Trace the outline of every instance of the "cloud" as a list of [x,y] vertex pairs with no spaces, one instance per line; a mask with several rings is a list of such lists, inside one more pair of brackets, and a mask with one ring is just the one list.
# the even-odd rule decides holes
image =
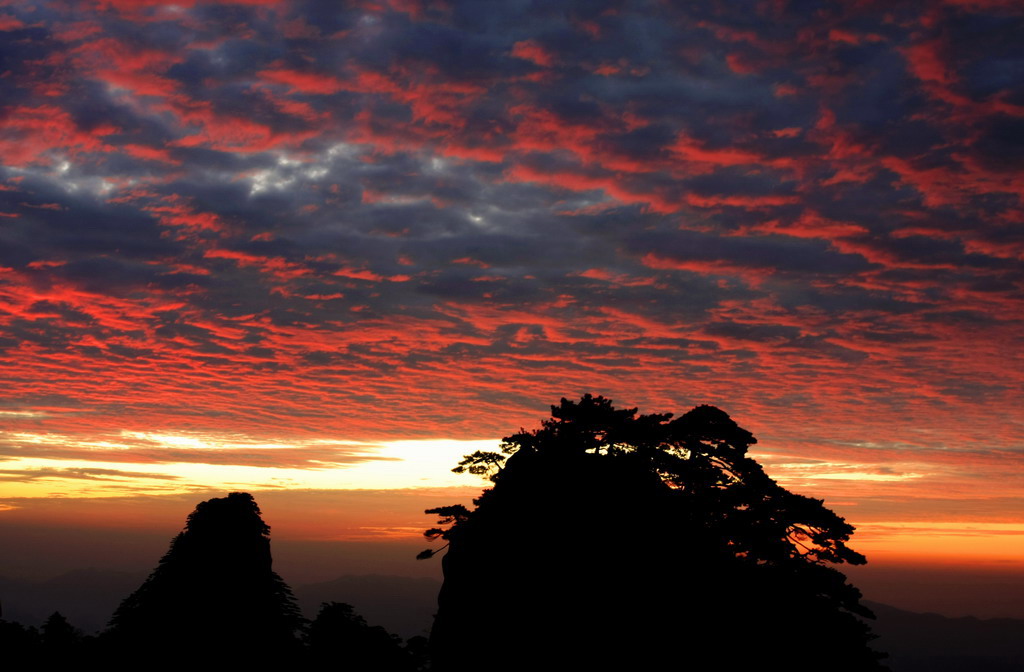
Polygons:
[[[269,3],[41,3],[4,7],[0,91],[0,363],[9,381],[2,394],[8,454],[71,459],[127,432],[231,432],[289,444],[273,452],[230,446],[216,451],[127,440],[130,459],[305,468],[373,460],[351,448],[307,443],[326,436],[358,441],[432,437],[493,438],[534,422],[551,400],[592,390],[653,412],[715,402],[757,431],[801,445],[825,435],[848,441],[881,434],[890,447],[864,464],[900,451],[923,452],[922,436],[969,461],[965,446],[983,445],[995,455],[1019,444],[1019,366],[1022,191],[1017,158],[1024,97],[1019,84],[1021,11],[1008,3],[941,3],[925,10],[833,2],[814,14],[765,3],[752,8],[705,1],[650,10],[646,3],[556,3],[526,14],[512,5],[381,3],[335,7],[298,1]],[[68,438],[66,444],[14,442],[12,434]]]
[[99,468],[40,468],[36,469],[8,470],[0,469],[0,481],[17,482],[32,481],[46,479],[75,479],[118,482],[122,480],[133,481],[139,479],[175,480],[180,477],[174,475]]
[[[378,445],[315,438],[269,441],[259,441],[228,434],[212,433],[168,433],[123,430],[119,432],[100,435],[93,433],[85,437],[61,433],[0,432],[0,456],[7,459],[78,460],[140,464],[162,464],[183,463],[300,469],[323,469],[374,461],[392,461],[396,459],[380,453]],[[58,473],[60,469],[28,469],[32,473]],[[101,473],[87,469],[82,473],[96,475]],[[21,414],[9,413],[9,417],[25,417]]]

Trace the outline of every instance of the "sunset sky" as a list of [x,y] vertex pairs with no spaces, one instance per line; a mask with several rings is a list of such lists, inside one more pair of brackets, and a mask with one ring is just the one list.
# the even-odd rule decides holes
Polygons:
[[[166,540],[198,500],[237,489],[255,492],[276,533],[292,539],[420,545],[419,531],[434,524],[423,508],[473,496],[483,481],[449,473],[458,458],[545,418],[550,404],[591,391],[643,412],[684,412],[700,403],[717,405],[758,438],[753,454],[786,488],[820,498],[859,528],[851,545],[874,561],[957,562],[1024,568],[1024,275],[1024,8],[1018,0],[659,2],[392,0],[354,2],[97,0],[90,2],[0,0],[0,530],[156,530]],[[27,550],[0,572],[27,570],[34,561]]]

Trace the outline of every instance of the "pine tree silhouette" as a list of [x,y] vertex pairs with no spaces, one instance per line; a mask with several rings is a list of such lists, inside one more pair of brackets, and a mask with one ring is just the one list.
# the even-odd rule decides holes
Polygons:
[[860,594],[831,564],[865,562],[845,544],[854,529],[819,501],[791,493],[774,482],[746,452],[755,439],[716,407],[701,406],[672,421],[671,414],[636,415],[636,409],[616,410],[606,398],[586,396],[576,403],[563,399],[540,429],[504,438],[503,452],[470,455],[456,469],[490,473],[495,486],[477,499],[475,511],[458,505],[428,511],[442,516],[441,525],[425,534],[449,541],[443,564],[445,577],[431,639],[435,671],[452,672],[521,670],[531,668],[609,670],[700,669],[724,670],[787,669],[801,661],[837,672],[884,670],[868,643],[873,638],[861,617],[872,616],[859,602]]

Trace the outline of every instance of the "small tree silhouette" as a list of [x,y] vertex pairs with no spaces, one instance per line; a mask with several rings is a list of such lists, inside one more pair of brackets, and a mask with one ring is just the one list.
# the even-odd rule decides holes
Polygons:
[[389,633],[382,626],[371,626],[347,603],[332,602],[322,604],[318,615],[310,625],[307,638],[311,660],[315,669],[335,668],[352,672],[412,672],[416,669],[413,656],[403,648],[401,639]]
[[866,562],[846,544],[854,528],[816,500],[791,493],[774,482],[746,452],[756,439],[717,408],[702,405],[674,420],[671,414],[637,415],[637,409],[617,410],[608,399],[586,395],[578,403],[563,399],[538,431],[522,431],[502,440],[503,462],[492,455],[468,456],[457,469],[489,469],[494,486],[475,501],[475,511],[457,506],[427,510],[442,515],[441,526],[427,531],[426,537],[446,539],[449,548],[443,559],[445,577],[431,639],[435,670],[490,669],[525,669],[543,658],[548,666],[603,669],[655,669],[687,665],[710,669],[735,670],[827,661],[831,672],[885,670],[867,644],[873,637],[861,618],[872,616],[859,602],[860,595],[831,564]]
[[71,663],[73,659],[82,657],[84,637],[83,633],[69,623],[67,619],[59,612],[54,612],[47,619],[40,628],[40,641],[42,648],[42,657],[47,663],[55,665]]

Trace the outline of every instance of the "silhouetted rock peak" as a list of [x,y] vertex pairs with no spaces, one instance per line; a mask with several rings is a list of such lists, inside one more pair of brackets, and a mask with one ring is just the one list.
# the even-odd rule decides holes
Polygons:
[[195,537],[214,535],[232,534],[240,536],[263,537],[269,539],[270,527],[262,521],[260,509],[250,493],[234,492],[223,498],[215,498],[201,502],[187,518],[185,530]]
[[236,492],[225,497],[211,499],[200,503],[187,519],[184,531],[175,540],[173,546],[166,559],[183,564],[197,563],[207,564],[210,571],[216,565],[232,573],[239,570],[267,572],[271,570],[270,537],[270,528],[262,521],[260,509],[251,494]]
[[136,647],[168,646],[179,652],[195,651],[207,656],[241,659],[266,659],[293,651],[298,644],[296,632],[303,622],[290,589],[272,569],[269,530],[252,495],[238,492],[201,502],[188,517],[184,530],[174,538],[168,551],[143,585],[123,602],[112,619],[111,635],[129,649]]

